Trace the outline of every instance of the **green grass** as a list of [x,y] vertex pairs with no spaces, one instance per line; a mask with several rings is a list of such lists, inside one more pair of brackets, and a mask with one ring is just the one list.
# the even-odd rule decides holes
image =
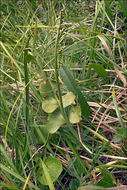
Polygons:
[[94,189],[102,189],[110,187],[118,187],[121,185],[127,185],[127,115],[127,94],[126,90],[127,82],[127,77],[126,24],[126,3],[121,0],[117,1],[97,0],[90,1],[77,0],[71,1],[65,0],[23,1],[11,0],[13,1],[2,0],[1,5],[1,28],[0,43],[1,47],[0,82],[1,86],[0,91],[0,139],[1,143],[0,182],[1,189],[44,189],[73,190],[89,188]]

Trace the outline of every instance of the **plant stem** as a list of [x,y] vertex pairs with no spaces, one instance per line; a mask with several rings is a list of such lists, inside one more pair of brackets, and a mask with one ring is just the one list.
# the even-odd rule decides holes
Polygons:
[[65,112],[63,107],[62,96],[60,86],[59,80],[58,75],[59,77],[58,68],[58,45],[60,32],[61,26],[62,17],[62,13],[61,11],[60,18],[60,22],[58,28],[57,27],[57,32],[55,44],[55,73],[56,81],[58,92],[58,96],[60,103],[60,109],[62,113],[63,116],[67,122],[68,124],[68,119]]
[[26,145],[28,141],[29,131],[29,87],[28,82],[29,84],[28,69],[28,64],[27,66],[28,60],[28,49],[29,43],[31,36],[32,35],[30,35],[26,43],[26,45],[24,51],[24,68],[25,84],[26,88],[25,89],[26,102],[25,113],[25,121],[26,119],[25,124],[25,128],[26,134],[25,132],[25,137],[24,150],[26,147]]

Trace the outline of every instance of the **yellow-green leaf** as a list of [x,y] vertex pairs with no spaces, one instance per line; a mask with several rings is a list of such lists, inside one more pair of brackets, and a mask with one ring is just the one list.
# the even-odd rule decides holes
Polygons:
[[51,113],[57,109],[58,105],[57,100],[55,98],[51,97],[50,97],[46,99],[42,102],[42,109],[47,113]]
[[56,132],[61,126],[62,125],[66,122],[65,121],[60,111],[61,110],[56,110],[56,111],[50,114],[48,118],[48,120],[45,126],[44,127],[45,131],[52,134]]
[[42,166],[39,170],[38,172],[39,180],[43,185],[49,185],[49,186],[51,190],[51,186],[53,189],[53,182],[55,182],[61,173],[62,171],[62,165],[60,161],[56,158],[48,157],[46,157],[43,163],[42,159],[41,162],[42,160],[41,166]]
[[80,106],[72,106],[69,111],[69,119],[71,123],[79,123],[81,120],[81,110]]
[[63,105],[64,108],[72,104],[73,103],[74,103],[76,97],[72,92],[68,92],[67,94],[62,97]]
[[53,182],[50,176],[48,169],[43,161],[41,160],[42,167],[44,172],[44,173],[43,177],[44,176],[43,178],[42,177],[40,181],[43,182],[43,180],[44,177],[45,180],[46,185],[48,185],[50,190],[55,190],[55,188],[53,184]]

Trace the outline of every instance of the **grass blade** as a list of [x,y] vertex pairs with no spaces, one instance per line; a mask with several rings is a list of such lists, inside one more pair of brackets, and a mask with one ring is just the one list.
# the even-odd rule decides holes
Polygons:
[[[10,174],[21,181],[21,182],[25,183],[26,181],[26,179],[25,179],[18,174],[11,170],[7,167],[1,164],[0,165],[1,170],[3,170],[8,173]],[[28,182],[29,186],[37,190],[39,190],[39,188],[31,182]]]
[[84,116],[84,118],[85,116],[87,120],[89,120],[90,110],[90,108],[87,102],[81,92],[79,88],[78,88],[76,83],[73,77],[69,71],[65,64],[63,64],[63,68],[64,69],[60,70],[60,73],[66,86],[67,86],[68,90],[73,92],[78,98],[79,103],[81,107],[82,112]]
[[127,128],[126,128],[124,123],[120,112],[118,108],[118,106],[115,95],[115,91],[114,87],[112,92],[113,100],[116,112],[118,118],[121,126],[123,130],[125,138],[127,139]]
[[118,0],[119,3],[126,17],[127,17],[127,1],[125,0]]
[[55,188],[52,181],[46,166],[42,160],[41,161],[41,162],[44,172],[47,182],[49,186],[49,189],[51,190],[55,190]]

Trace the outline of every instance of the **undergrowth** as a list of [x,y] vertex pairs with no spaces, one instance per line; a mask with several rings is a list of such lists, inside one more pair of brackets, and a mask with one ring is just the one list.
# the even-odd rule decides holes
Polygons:
[[127,184],[127,83],[126,79],[127,75],[127,32],[126,28],[127,18],[127,2],[123,0],[95,0],[91,1],[87,0],[51,0],[36,1],[10,0],[12,1],[1,0],[1,34],[0,39],[1,47],[0,82],[1,86],[0,91],[0,138],[1,144],[0,183],[2,189],[24,189],[45,189],[69,190],[100,189],[116,187],[120,187]]

